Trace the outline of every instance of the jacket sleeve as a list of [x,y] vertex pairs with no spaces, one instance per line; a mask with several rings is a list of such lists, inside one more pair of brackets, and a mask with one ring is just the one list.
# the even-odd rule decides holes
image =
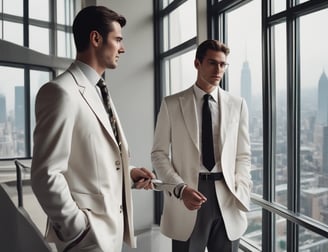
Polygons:
[[171,125],[169,113],[167,106],[166,100],[164,99],[161,105],[161,107],[158,115],[156,127],[154,137],[154,141],[151,156],[152,163],[157,175],[160,179],[164,180],[169,183],[176,184],[184,183],[183,179],[180,177],[173,167],[171,161],[170,156],[171,142],[172,144],[171,133]]
[[76,108],[69,95],[57,85],[53,83],[48,83],[42,87],[38,93],[36,100],[35,112],[36,116],[36,125],[34,133],[34,146],[31,173],[31,180],[32,188],[41,206],[48,216],[53,226],[66,241],[79,234],[86,226],[84,213],[78,207],[72,197],[64,174],[67,169],[71,147],[71,140],[73,132]]

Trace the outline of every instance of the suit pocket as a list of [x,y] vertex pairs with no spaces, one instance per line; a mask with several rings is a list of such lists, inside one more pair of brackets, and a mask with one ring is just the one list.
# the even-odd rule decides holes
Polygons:
[[84,251],[93,252],[101,252],[102,250],[100,249],[97,241],[92,227],[90,227],[84,231],[81,235],[81,236],[76,239],[75,241],[70,244],[65,248],[64,252],[80,252]]
[[[65,248],[64,252],[84,252],[82,251],[89,252],[102,252],[102,251],[99,246],[97,239],[94,232],[94,227],[92,226],[90,221],[88,221],[89,224],[85,231],[76,239]],[[90,210],[84,210],[84,211],[88,219],[90,218],[88,212]]]

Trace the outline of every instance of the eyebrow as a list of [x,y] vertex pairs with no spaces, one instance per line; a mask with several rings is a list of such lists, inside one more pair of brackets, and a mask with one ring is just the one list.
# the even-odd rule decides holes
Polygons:
[[224,63],[226,63],[226,61],[218,61],[214,59],[209,59],[206,61],[219,64]]

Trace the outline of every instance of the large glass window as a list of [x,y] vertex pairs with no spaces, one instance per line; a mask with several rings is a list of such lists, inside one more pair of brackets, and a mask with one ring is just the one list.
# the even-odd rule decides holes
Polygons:
[[[0,159],[5,159],[21,157],[28,157],[32,154],[28,153],[26,147],[28,143],[27,139],[31,138],[35,124],[34,109],[35,97],[38,90],[41,86],[51,78],[52,73],[48,71],[30,70],[30,80],[26,81],[24,77],[25,76],[24,71],[29,71],[19,67],[0,66],[0,146]],[[30,113],[27,113],[27,109],[25,100],[27,87],[30,85],[30,95],[29,99]],[[26,122],[27,117],[30,118],[30,132],[26,132],[27,127]],[[30,146],[32,150],[32,142]]]
[[[24,17],[27,10],[24,11],[24,7],[23,0],[0,0],[0,38],[19,45],[24,46],[44,54],[70,58],[75,58],[75,48],[74,48],[72,31],[71,27],[75,13],[74,10],[77,9],[77,3],[81,4],[81,1],[57,0],[55,7],[51,1],[47,0],[27,0],[28,6],[28,17]],[[29,29],[24,38],[23,27],[25,21]]]
[[168,50],[196,36],[197,31],[196,22],[196,0],[188,0],[169,14],[165,16],[163,21],[164,31],[163,36],[164,47],[164,51]]
[[328,21],[328,8],[321,11],[301,17],[299,22],[300,24],[300,53],[301,57],[300,64],[300,76],[301,96],[300,109],[301,119],[300,124],[301,128],[300,137],[300,169],[301,173],[300,178],[301,194],[300,203],[301,207],[300,212],[314,219],[322,222],[328,225],[328,127],[328,101],[327,97],[328,91],[328,50],[327,46],[328,42],[328,36],[324,33],[325,25]]
[[[153,2],[158,19],[155,20],[155,46],[156,50],[155,57],[155,111],[158,112],[163,97],[180,91],[193,85],[196,80],[196,71],[194,67],[195,50],[197,41],[196,39],[197,31],[196,0],[160,0],[162,1],[154,0]],[[155,223],[159,224],[162,210],[162,204],[163,196],[161,192],[155,194],[157,204],[155,206]]]
[[[263,152],[262,107],[262,86],[261,41],[261,16],[255,15],[261,11],[261,0],[255,0],[237,9],[226,13],[227,31],[227,44],[231,51],[227,59],[229,63],[229,67],[226,73],[228,82],[227,85],[230,92],[244,98],[248,106],[249,114],[249,125],[252,156],[252,165],[251,169],[253,181],[253,192],[262,196],[263,180]],[[249,226],[245,236],[254,241],[257,245],[261,245],[261,234],[262,212],[255,204],[251,206],[251,210],[248,214]]]
[[275,172],[275,195],[274,200],[287,208],[287,183],[288,179],[287,160],[287,82],[286,67],[287,61],[286,40],[286,27],[285,23],[283,23],[272,27],[273,39],[274,43],[272,47],[274,57],[272,69],[273,75],[274,76],[273,83],[275,94],[275,102],[276,112],[274,116],[275,120],[275,141],[275,160],[274,164]]
[[193,85],[196,79],[196,71],[194,67],[195,50],[191,50],[193,51],[188,52],[177,57],[172,58],[164,61],[165,67],[165,75],[166,77],[165,82],[166,90],[166,94],[172,94],[183,90]]
[[11,22],[7,21],[3,21],[2,33],[2,37],[3,39],[8,41],[19,45],[23,45],[23,25],[19,23]]
[[6,158],[15,156],[20,157],[25,156],[25,116],[24,111],[25,107],[24,82],[24,71],[22,68],[6,67],[0,66],[0,95],[1,109],[0,136],[0,158]]
[[[262,247],[262,251],[326,251],[328,217],[328,164],[328,121],[328,103],[326,98],[328,91],[328,50],[326,45],[328,41],[325,31],[325,24],[328,20],[328,2],[303,0],[292,1],[272,0],[247,1],[231,0],[212,1],[208,9],[211,17],[208,29],[211,37],[220,39],[227,43],[231,49],[231,54],[228,58],[230,64],[224,85],[230,92],[243,96],[247,102],[250,110],[250,130],[252,154],[252,176],[254,184],[252,199],[254,203],[248,215],[249,225],[244,237]],[[251,83],[251,88],[245,84],[239,85],[244,78],[243,83]],[[264,208],[262,217],[260,207]],[[257,60],[251,59],[258,55]],[[260,94],[256,100],[256,93]],[[265,27],[259,27],[261,23]]]

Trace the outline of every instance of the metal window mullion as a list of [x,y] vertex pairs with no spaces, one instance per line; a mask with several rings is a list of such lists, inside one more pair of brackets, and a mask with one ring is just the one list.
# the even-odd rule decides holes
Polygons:
[[49,40],[50,46],[49,44],[50,51],[50,55],[58,56],[57,55],[57,31],[56,33],[57,27],[57,0],[55,0],[49,2],[49,17],[50,21],[49,34]]
[[[297,44],[296,35],[296,18],[290,10],[292,6],[292,0],[289,0],[287,7],[287,74],[287,139],[288,175],[287,184],[288,204],[287,206],[289,210],[295,213],[299,213],[299,191],[300,175],[298,162],[299,158],[299,87],[297,87],[296,79],[296,58],[298,57],[298,53],[296,53]],[[295,223],[287,220],[287,242],[287,251],[294,252],[298,252],[298,225]]]
[[28,48],[29,48],[29,5],[28,0],[23,0],[23,45]]
[[[262,85],[263,95],[262,100],[263,112],[263,146],[267,146],[263,150],[263,167],[267,167],[269,169],[263,169],[263,198],[269,202],[272,202],[275,190],[274,183],[274,153],[275,147],[274,142],[275,136],[274,132],[275,127],[273,127],[275,119],[275,106],[273,94],[275,94],[274,86],[273,71],[274,62],[272,44],[272,36],[271,27],[267,20],[268,20],[267,16],[269,8],[269,4],[267,0],[262,0],[262,62],[263,66],[262,71],[263,84]],[[275,229],[274,216],[272,212],[262,209],[262,250],[269,252],[275,251],[274,237]]]
[[[162,50],[163,38],[162,33],[163,35],[163,17],[160,16],[161,2],[163,1],[153,0],[153,10],[154,16],[153,14],[154,36],[154,119],[155,117],[154,123],[154,127],[156,124],[157,114],[159,111],[163,93],[162,76],[163,75],[162,70],[164,69],[163,64],[160,58],[160,53]],[[155,221],[154,219],[155,224],[159,225],[161,217],[163,206],[163,192],[155,192],[154,197],[155,197],[154,204],[154,215]]]

